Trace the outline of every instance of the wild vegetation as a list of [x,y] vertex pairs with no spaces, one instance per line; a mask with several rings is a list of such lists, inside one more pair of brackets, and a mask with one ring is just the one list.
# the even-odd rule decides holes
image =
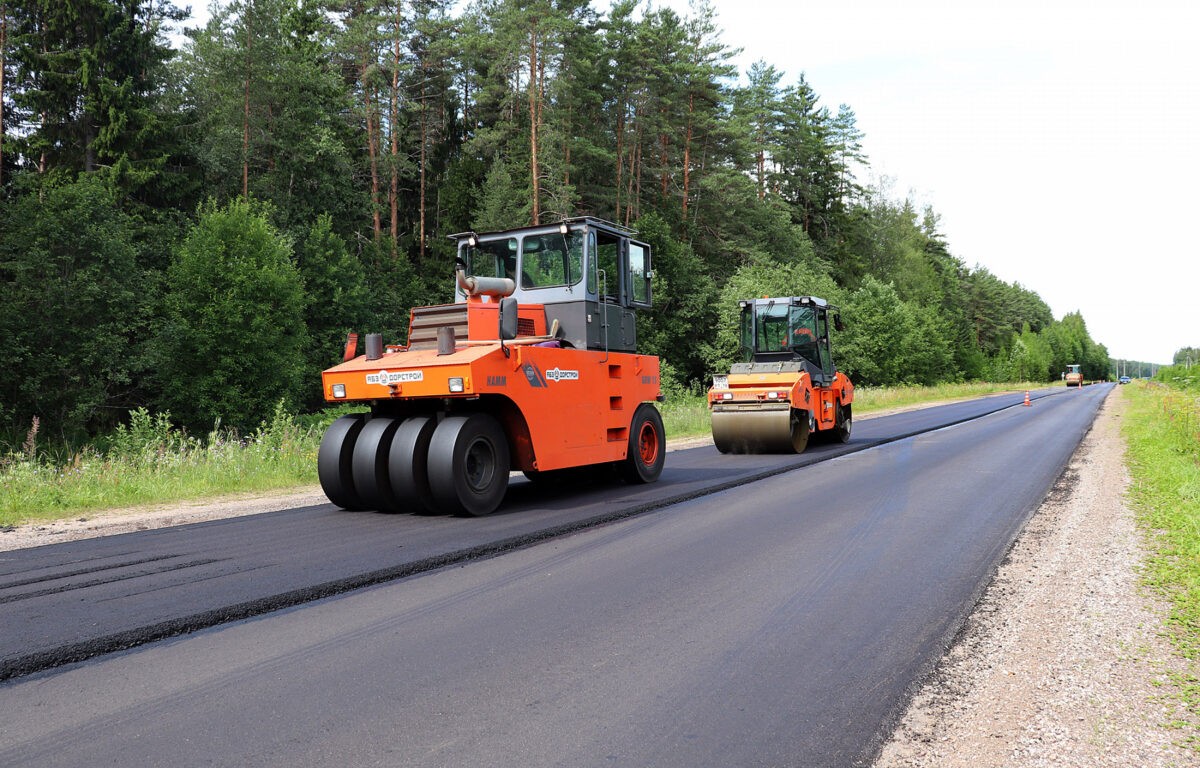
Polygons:
[[0,435],[15,456],[36,418],[42,446],[77,447],[104,438],[143,408],[195,434],[252,435],[281,402],[289,414],[320,409],[319,371],[336,360],[347,330],[382,332],[389,342],[403,342],[410,306],[450,300],[450,232],[506,227],[586,213],[635,227],[654,248],[657,308],[639,323],[644,349],[663,356],[669,393],[697,392],[733,356],[732,315],[737,298],[765,294],[820,294],[842,307],[848,330],[837,346],[839,363],[863,386],[1057,379],[1068,363],[1081,363],[1089,380],[1111,374],[1110,360],[1077,312],[1056,319],[1038,294],[966,263],[940,233],[937,213],[864,182],[870,168],[851,106],[826,106],[804,75],[790,83],[767,61],[738,72],[710,7],[700,1],[687,16],[631,0],[618,0],[603,14],[584,2],[480,0],[463,8],[446,0],[230,0],[175,48],[166,37],[184,14],[164,0],[0,0],[0,400]]
[[[1179,364],[1160,370],[1154,380],[1125,388],[1132,403],[1125,425],[1132,479],[1131,496],[1151,543],[1152,553],[1145,573],[1146,581],[1169,601],[1168,636],[1190,663],[1191,672],[1182,674],[1174,681],[1192,715],[1200,715],[1200,599],[1200,365],[1195,365],[1195,350],[1183,350],[1175,356]],[[1193,749],[1200,752],[1200,741],[1193,730],[1187,738]]]
[[37,421],[31,429],[19,452],[0,457],[0,473],[5,481],[0,489],[0,527],[29,522],[62,519],[99,509],[123,508],[238,492],[263,492],[316,483],[316,456],[321,434],[332,417],[304,424],[280,407],[265,421],[243,438],[229,429],[215,428],[202,438],[188,434],[163,414],[153,415],[140,408],[131,412],[128,424],[119,424],[110,435],[69,453],[58,451],[39,451]]

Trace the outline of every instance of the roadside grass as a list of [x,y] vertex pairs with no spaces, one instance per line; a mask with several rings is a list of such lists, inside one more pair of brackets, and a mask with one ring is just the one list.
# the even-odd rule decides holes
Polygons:
[[217,427],[204,438],[193,437],[173,425],[166,414],[151,415],[143,409],[132,412],[130,422],[108,438],[63,456],[46,455],[37,449],[35,428],[20,451],[0,458],[0,527],[68,518],[92,511],[239,493],[286,489],[316,482],[316,454],[324,427],[333,416],[306,425],[278,407],[271,419],[245,438]]
[[1200,716],[1200,583],[1200,387],[1181,388],[1150,381],[1122,387],[1130,404],[1123,427],[1127,443],[1131,483],[1129,496],[1152,550],[1143,575],[1146,583],[1170,603],[1166,634],[1188,664],[1189,672],[1172,678],[1194,725],[1178,723],[1178,727],[1192,731],[1184,740],[1192,750],[1200,753],[1200,735],[1194,724]]
[[[332,419],[354,408],[349,406],[299,418],[279,409],[251,435],[240,436],[219,426],[203,437],[190,435],[172,424],[168,415],[133,411],[128,425],[95,444],[73,450],[49,450],[39,445],[35,427],[21,448],[0,455],[0,527],[78,517],[101,510],[167,503],[230,494],[288,490],[316,483],[316,458],[321,436]],[[856,388],[855,412],[859,415],[873,411],[1035,388],[1042,385],[972,383],[932,387]],[[696,437],[711,434],[710,419],[704,394],[694,393],[673,396],[660,405],[668,438]]]
[[967,399],[1005,393],[1018,392],[1047,388],[1048,384],[1026,382],[1010,383],[969,382],[927,386],[885,387],[855,387],[854,412],[859,415],[877,411],[948,401]]

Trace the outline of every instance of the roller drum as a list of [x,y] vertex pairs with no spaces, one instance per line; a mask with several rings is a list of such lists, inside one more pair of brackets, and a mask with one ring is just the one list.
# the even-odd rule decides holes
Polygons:
[[801,412],[794,412],[789,408],[756,408],[758,409],[715,410],[711,415],[712,433],[715,446],[723,453],[800,453],[806,446],[809,434],[809,422]]

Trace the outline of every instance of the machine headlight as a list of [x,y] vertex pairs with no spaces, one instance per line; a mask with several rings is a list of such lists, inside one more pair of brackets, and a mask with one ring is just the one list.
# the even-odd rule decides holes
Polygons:
[[341,399],[346,397],[346,388],[344,384],[334,384],[331,389],[333,397]]
[[461,377],[453,377],[448,379],[448,388],[451,393],[460,393],[464,392],[464,379]]
[[767,393],[767,398],[770,399],[778,399],[779,397],[779,393],[774,391],[772,391]]
[[713,380],[713,389],[728,389],[728,375],[714,375]]
[[731,392],[725,392],[721,394],[721,399],[726,400],[732,400],[733,396]]

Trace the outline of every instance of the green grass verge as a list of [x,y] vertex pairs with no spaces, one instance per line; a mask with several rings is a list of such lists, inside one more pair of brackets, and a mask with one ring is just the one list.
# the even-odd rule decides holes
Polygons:
[[[164,503],[222,495],[290,489],[316,483],[316,456],[322,432],[331,420],[352,407],[301,420],[279,410],[253,434],[243,438],[219,429],[202,438],[189,435],[172,425],[167,415],[153,415],[141,410],[132,413],[130,424],[96,445],[55,456],[37,448],[36,434],[31,436],[25,449],[0,457],[0,527],[75,517],[107,509]],[[854,412],[861,415],[870,411],[1031,388],[1023,385],[960,384],[935,387],[857,388]],[[710,435],[711,428],[705,396],[694,394],[674,397],[660,405],[669,438]]]
[[37,453],[33,439],[27,442],[25,453],[0,457],[0,526],[63,519],[98,510],[232,494],[292,488],[316,482],[316,455],[324,424],[303,425],[290,415],[278,409],[273,418],[245,439],[218,429],[203,439],[190,436],[170,424],[169,417],[137,411],[131,415],[131,424],[96,446],[89,446],[57,461]]
[[[1155,383],[1139,384],[1122,387],[1129,404],[1122,429],[1127,442],[1131,484],[1129,496],[1150,544],[1151,553],[1144,575],[1145,581],[1170,603],[1167,636],[1189,663],[1190,672],[1176,676],[1174,680],[1194,723],[1200,718],[1200,677],[1195,673],[1200,656],[1200,393]],[[1200,753],[1200,735],[1193,730],[1186,740],[1192,749]]]
[[887,387],[859,387],[855,388],[854,409],[855,414],[864,415],[872,412],[937,402],[968,399],[1003,393],[1020,392],[1045,388],[1048,384],[1027,382],[1009,383],[971,382],[931,386]]

